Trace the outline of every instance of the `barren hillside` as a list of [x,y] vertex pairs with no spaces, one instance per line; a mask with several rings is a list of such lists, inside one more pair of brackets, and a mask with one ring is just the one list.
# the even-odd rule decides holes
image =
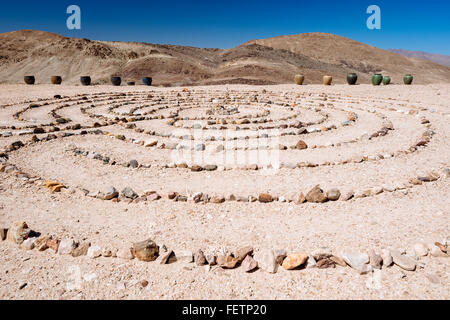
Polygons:
[[329,34],[315,33],[279,37],[262,40],[253,40],[235,48],[224,50],[140,43],[108,42],[63,37],[59,35],[41,31],[23,30],[0,34],[0,83],[23,82],[23,75],[35,75],[38,83],[48,83],[51,75],[61,75],[66,83],[76,84],[81,75],[90,75],[95,83],[105,83],[111,75],[120,75],[126,80],[137,80],[144,76],[152,76],[156,85],[170,86],[235,83],[264,84],[290,83],[296,73],[306,74],[306,83],[319,83],[324,74],[333,74],[335,83],[344,83],[346,72],[357,72],[361,83],[369,81],[371,73],[381,72],[391,75],[394,83],[400,82],[403,73],[412,73],[415,77],[415,83],[450,82],[450,68],[432,62],[406,57],[345,38]]

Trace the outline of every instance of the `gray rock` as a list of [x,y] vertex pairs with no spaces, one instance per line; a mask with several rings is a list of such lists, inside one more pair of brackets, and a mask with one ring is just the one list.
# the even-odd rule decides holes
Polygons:
[[129,167],[134,168],[138,168],[139,165],[137,161],[136,160],[133,160],[129,161]]
[[273,251],[271,250],[265,249],[258,252],[254,255],[254,259],[258,264],[259,267],[263,270],[270,273],[276,273],[279,265],[277,262],[276,257]]
[[414,260],[407,256],[403,255],[397,250],[391,250],[391,254],[393,259],[394,264],[398,265],[401,268],[408,271],[414,271],[416,268],[416,263]]
[[197,144],[195,147],[195,151],[204,151],[206,147],[205,146],[204,144]]
[[341,195],[340,191],[336,188],[332,188],[334,189],[330,189],[327,193],[327,198],[332,201],[335,201],[339,199]]
[[197,250],[194,256],[194,262],[199,266],[205,265],[207,263],[206,258],[202,250],[198,249],[200,250]]
[[127,187],[123,189],[121,193],[122,195],[123,196],[130,199],[136,199],[138,196],[138,194],[131,189],[132,188]]
[[369,256],[365,253],[341,253],[341,256],[348,265],[359,272],[360,274],[364,274],[370,272],[372,268],[368,265],[369,261]]
[[104,195],[104,200],[110,200],[114,198],[118,197],[119,194],[117,190],[113,186],[109,186],[106,190],[106,191]]

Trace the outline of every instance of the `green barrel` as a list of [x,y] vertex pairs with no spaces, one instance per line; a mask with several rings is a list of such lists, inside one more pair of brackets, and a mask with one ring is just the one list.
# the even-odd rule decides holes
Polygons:
[[357,77],[358,78],[356,73],[349,73],[347,76],[347,81],[349,85],[355,85],[357,81]]
[[388,76],[383,76],[382,84],[383,83],[385,85],[389,85],[391,81],[391,78]]
[[405,74],[403,78],[404,84],[409,85],[411,84],[413,80],[413,76],[410,74]]
[[372,84],[375,85],[380,85],[382,81],[383,77],[382,74],[374,74],[372,77]]

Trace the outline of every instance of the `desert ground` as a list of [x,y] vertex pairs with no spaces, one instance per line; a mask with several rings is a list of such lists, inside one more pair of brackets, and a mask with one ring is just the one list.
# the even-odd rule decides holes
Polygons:
[[[4,240],[0,242],[0,299],[450,299],[450,265],[447,251],[450,241],[450,161],[450,84],[372,86],[367,84],[351,85],[232,85],[177,87],[37,85],[3,84],[0,88],[0,226]],[[143,250],[138,243],[148,239]]]

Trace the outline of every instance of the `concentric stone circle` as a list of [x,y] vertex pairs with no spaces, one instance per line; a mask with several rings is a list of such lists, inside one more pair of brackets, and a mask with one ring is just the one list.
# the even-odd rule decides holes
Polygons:
[[[178,89],[155,91],[108,92],[62,96],[1,106],[2,120],[0,127],[1,138],[24,142],[5,147],[3,162],[17,166],[20,172],[33,173],[33,177],[60,181],[63,185],[101,193],[107,186],[113,185],[121,189],[129,186],[144,198],[153,193],[182,195],[181,199],[193,199],[195,194],[209,195],[201,199],[217,198],[230,200],[257,201],[259,194],[270,193],[272,200],[299,202],[299,194],[305,194],[318,184],[325,190],[337,188],[356,197],[362,197],[411,188],[423,182],[437,180],[446,169],[442,162],[430,163],[422,155],[436,132],[427,117],[429,109],[394,100],[346,95],[337,93],[279,92],[263,89],[231,90]],[[80,175],[63,176],[57,171],[75,162]],[[389,172],[378,174],[392,164],[397,164],[401,158],[399,169],[388,178]],[[90,168],[101,171],[102,181],[92,182]],[[360,178],[352,181],[346,180],[346,172],[359,171]],[[37,155],[28,161],[25,155],[31,153]],[[51,161],[47,160],[50,152],[53,156]],[[121,176],[131,177],[130,182]]]

